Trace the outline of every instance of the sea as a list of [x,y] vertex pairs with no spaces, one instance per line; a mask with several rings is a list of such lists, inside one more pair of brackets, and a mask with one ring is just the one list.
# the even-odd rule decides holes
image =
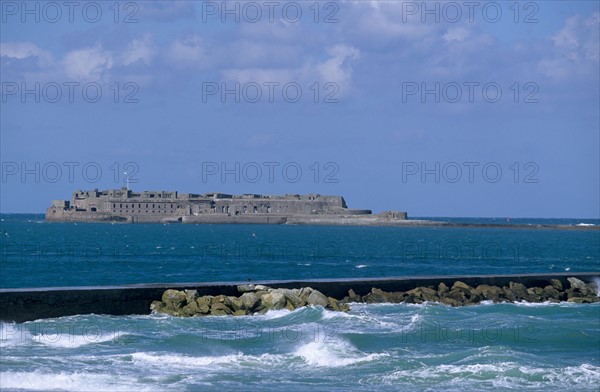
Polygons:
[[[121,316],[90,314],[14,323],[0,323],[0,391],[200,391],[245,389],[269,391],[365,391],[596,390],[600,384],[600,304],[486,303],[480,305],[454,308],[434,303],[416,304],[351,304],[350,312],[334,312],[318,307],[271,311],[263,315],[185,318],[156,314]],[[70,223],[46,223],[42,214],[2,214],[0,233],[0,288],[95,286],[147,283],[230,282],[449,275],[598,272],[600,278],[600,230],[526,229],[522,225],[555,224],[575,226],[600,225],[598,219],[435,218],[458,223],[502,223],[503,227],[372,227]]]

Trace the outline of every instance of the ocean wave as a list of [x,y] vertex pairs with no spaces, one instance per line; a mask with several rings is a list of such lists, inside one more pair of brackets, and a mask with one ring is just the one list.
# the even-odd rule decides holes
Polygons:
[[93,334],[87,335],[54,334],[47,334],[33,335],[32,340],[48,346],[59,348],[77,348],[88,345],[109,342],[127,334],[127,333],[119,331],[114,332],[116,333],[97,335]]
[[[525,387],[542,387],[552,389],[575,389],[580,390],[587,389],[594,390],[600,381],[600,367],[587,364],[576,366],[561,367],[553,368],[528,366],[513,362],[498,362],[496,363],[488,363],[427,366],[415,369],[407,369],[397,370],[380,378],[381,383],[390,385],[406,383],[414,386],[416,382],[430,386],[434,385],[438,387],[454,385],[459,382],[466,388],[480,389],[484,385],[513,389],[517,389]],[[377,382],[368,378],[366,382]]]
[[66,372],[50,373],[36,371],[31,372],[0,372],[1,385],[3,390],[11,389],[39,391],[88,391],[92,390],[97,391],[151,391],[160,390],[155,387],[150,385],[139,385],[137,378],[120,376],[114,373],[105,374],[101,374],[86,372],[78,372],[70,373]]
[[360,363],[374,361],[381,358],[390,356],[386,353],[379,353],[365,354],[357,349],[347,341],[339,339],[327,339],[327,341],[320,341],[307,343],[302,345],[295,350],[294,355],[301,357],[309,365],[321,367],[340,367],[352,365]]
[[183,367],[187,368],[210,367],[214,368],[215,364],[223,367],[240,366],[264,366],[266,365],[271,366],[280,364],[286,360],[286,355],[280,354],[271,354],[267,353],[259,355],[249,355],[241,353],[217,356],[198,356],[174,355],[152,352],[137,352],[130,355],[133,362],[137,364],[155,366],[163,368],[166,366],[171,367]]

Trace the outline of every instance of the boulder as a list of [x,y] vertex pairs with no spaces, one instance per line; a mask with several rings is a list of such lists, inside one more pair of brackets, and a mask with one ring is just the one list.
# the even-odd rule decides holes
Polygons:
[[570,277],[566,279],[569,281],[570,285],[570,290],[577,290],[579,291],[586,296],[591,294],[595,294],[595,292],[592,287],[591,287],[584,282],[578,279],[573,277]]
[[179,310],[183,306],[184,306],[187,300],[186,294],[182,291],[175,290],[169,289],[163,293],[162,297],[162,301],[165,305],[166,308],[175,311]]
[[288,289],[280,289],[280,290],[284,295],[287,301],[290,302],[291,306],[295,309],[306,305],[306,301],[303,300],[300,295],[300,291],[296,289],[292,290]]
[[252,292],[256,290],[255,285],[253,284],[243,284],[237,286],[237,291],[240,293]]
[[472,287],[460,281],[456,281],[453,285],[451,289],[452,290],[461,290],[465,292],[471,291]]
[[555,301],[559,301],[560,299],[560,294],[561,294],[555,287],[551,285],[547,285],[542,291],[542,297],[546,300]]
[[328,305],[328,298],[323,294],[317,290],[312,290],[312,291],[308,297],[307,303],[312,305],[316,305],[320,306],[325,307]]
[[312,292],[314,290],[310,287],[305,287],[300,289],[299,295],[301,298],[303,300],[308,303],[308,298]]
[[442,295],[444,295],[449,292],[449,287],[448,289],[447,285],[442,282],[440,282],[438,286],[438,294],[441,298]]
[[353,289],[350,289],[348,292],[349,302],[362,302],[362,298],[353,291]]
[[378,288],[372,288],[370,293],[368,294],[368,298],[367,302],[372,303],[381,303],[388,302],[387,297],[387,293]]
[[473,294],[478,295],[487,300],[491,300],[495,302],[499,302],[501,298],[503,293],[502,289],[496,286],[483,285],[479,285],[473,290]]
[[553,286],[556,290],[561,291],[563,291],[563,286],[560,280],[556,279],[551,279],[549,282],[551,286]]
[[165,304],[161,301],[153,301],[150,306],[150,308],[153,312],[164,313],[165,313]]
[[186,295],[186,299],[187,303],[189,303],[193,302],[198,298],[198,294],[197,290],[184,290],[184,291]]
[[199,308],[197,302],[193,300],[183,307],[181,309],[180,313],[185,316],[194,316],[201,312],[199,312]]
[[[510,282],[509,281],[509,285],[507,294],[507,298],[508,298],[512,301],[516,301],[527,300],[529,297],[526,286],[520,283]],[[509,297],[510,294],[510,299]]]
[[461,304],[465,301],[466,297],[465,292],[461,289],[454,289],[454,288],[448,292],[445,297],[453,300],[459,302],[457,303]]
[[218,295],[212,298],[212,304],[219,303],[223,304],[231,309],[232,305],[230,297],[223,295]]
[[261,297],[261,304],[264,308],[269,309],[282,309],[286,307],[287,301],[285,296],[282,292],[277,290],[274,290],[266,294]]
[[437,296],[438,291],[428,287],[425,287],[421,288],[421,298],[425,299],[427,301],[433,302],[437,302],[439,299],[438,294]]
[[441,303],[455,307],[463,305],[460,302],[451,298],[445,297],[441,297],[440,300]]
[[241,299],[237,297],[230,297],[232,296],[228,297],[228,298],[231,305],[229,307],[235,312],[239,310],[243,310],[244,307]]
[[260,300],[255,293],[250,292],[246,292],[240,297],[240,301],[242,305],[242,309],[244,309],[250,311],[254,310],[260,303]]
[[230,315],[234,313],[233,312],[229,307],[224,304],[220,302],[214,302],[211,306],[210,314],[216,316],[226,315]]
[[403,302],[405,303],[412,304],[420,304],[424,302],[420,297],[414,295],[408,294],[406,298],[405,298]]

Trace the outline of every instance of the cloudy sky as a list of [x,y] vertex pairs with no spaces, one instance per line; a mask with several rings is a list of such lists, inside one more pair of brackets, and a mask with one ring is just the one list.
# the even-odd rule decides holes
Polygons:
[[130,187],[136,190],[166,189],[190,192],[343,194],[350,207],[408,211],[409,216],[600,217],[599,2],[591,1],[486,2],[327,1],[267,2],[154,1],[104,2],[16,2],[3,0],[0,41],[2,96],[0,112],[2,177],[1,212],[43,212],[52,199],[68,199],[75,189]]

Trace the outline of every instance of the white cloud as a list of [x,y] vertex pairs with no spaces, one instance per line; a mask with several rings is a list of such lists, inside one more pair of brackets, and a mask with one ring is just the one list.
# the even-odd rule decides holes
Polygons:
[[465,40],[469,35],[469,31],[463,27],[455,27],[453,28],[449,28],[447,32],[441,37],[448,42],[454,41],[458,41],[460,42]]
[[180,39],[173,42],[168,50],[168,61],[175,64],[177,66],[181,66],[199,68],[206,68],[211,62],[211,57],[215,55],[209,51],[206,43],[200,36],[196,34],[183,39]]
[[597,78],[600,53],[600,22],[599,24],[600,13],[597,12],[586,19],[579,15],[567,18],[564,27],[556,34],[551,39],[553,43],[553,50],[551,55],[543,59],[538,62],[538,70],[547,76],[556,79],[566,79],[574,75],[584,76]]
[[360,53],[358,49],[347,45],[340,44],[329,49],[328,52],[331,57],[317,66],[317,68],[321,81],[337,83],[339,87],[346,86],[350,82],[352,70],[349,64],[350,60],[358,58]]
[[20,60],[30,57],[37,57],[40,65],[49,64],[52,60],[52,55],[48,52],[29,42],[3,42],[0,46],[0,56],[3,56]]
[[412,15],[409,18],[406,14],[406,3],[415,3],[411,1],[352,1],[348,4],[354,7],[355,14],[353,19],[356,23],[344,23],[351,29],[358,29],[363,33],[384,38],[399,38],[412,39],[423,38],[430,34],[435,28],[430,24],[421,22],[419,17]]
[[332,47],[327,50],[328,56],[325,60],[319,61],[312,59],[305,60],[302,64],[298,64],[294,67],[267,68],[263,67],[233,68],[225,69],[222,73],[223,80],[232,81],[243,83],[255,82],[261,84],[267,82],[277,82],[283,85],[290,82],[313,84],[315,82],[321,82],[325,83],[330,82],[336,83],[343,92],[347,92],[350,86],[352,74],[351,60],[358,58],[360,53],[356,48],[347,45],[339,44]]
[[101,80],[105,78],[107,72],[112,68],[114,63],[112,53],[103,50],[99,47],[94,47],[70,51],[64,56],[63,63],[67,76],[79,80]]
[[121,63],[124,65],[129,65],[135,63],[139,61],[149,66],[156,54],[155,48],[150,35],[145,35],[142,37],[134,40],[130,42],[126,50],[121,57]]

